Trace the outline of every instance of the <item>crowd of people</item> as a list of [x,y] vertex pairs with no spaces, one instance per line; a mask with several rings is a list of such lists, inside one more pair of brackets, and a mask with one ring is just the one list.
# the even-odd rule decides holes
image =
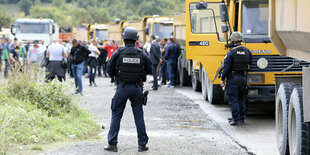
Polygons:
[[[95,81],[96,77],[110,77],[107,73],[107,64],[113,53],[118,50],[119,47],[114,40],[104,41],[106,40],[91,40],[90,43],[86,40],[83,41],[74,39],[63,42],[60,40],[55,40],[48,46],[44,45],[44,41],[29,41],[25,44],[16,38],[12,41],[11,39],[0,39],[0,57],[1,55],[0,73],[4,67],[4,77],[8,77],[9,73],[12,72],[16,68],[22,68],[26,66],[36,66],[47,67],[46,83],[56,78],[60,81],[66,81],[66,72],[73,78],[75,79],[76,88],[77,88],[76,94],[82,94],[83,90],[82,81],[82,75],[89,79],[89,86],[98,87]],[[141,41],[137,39],[135,46],[140,49],[148,55],[152,61],[153,75],[153,85],[152,90],[158,90],[158,87],[165,86],[169,80],[170,82],[167,88],[174,88],[179,82],[179,76],[177,66],[178,57],[180,54],[180,47],[173,38],[156,38],[153,34],[144,46]],[[111,83],[115,82],[114,77],[111,77]],[[162,83],[158,84],[158,79],[160,79]]]
[[[153,34],[150,38],[149,44],[144,45],[148,54],[149,54],[152,63],[153,83],[152,90],[158,90],[158,87],[163,86],[167,84],[167,81],[171,81],[170,82],[167,87],[168,88],[173,88],[177,85],[179,84],[179,75],[177,67],[178,59],[178,58],[181,53],[181,48],[176,42],[174,38],[156,38]],[[161,81],[160,86],[158,83],[158,76]]]

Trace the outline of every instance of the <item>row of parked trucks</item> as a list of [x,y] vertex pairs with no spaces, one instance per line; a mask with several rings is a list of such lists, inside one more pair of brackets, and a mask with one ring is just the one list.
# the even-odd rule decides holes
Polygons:
[[[220,70],[226,54],[229,50],[227,46],[232,32],[238,31],[243,34],[244,39],[242,44],[251,50],[253,58],[248,75],[248,90],[247,101],[251,102],[266,101],[276,101],[276,121],[277,141],[280,154],[310,154],[310,97],[310,71],[309,66],[310,57],[309,53],[310,45],[310,21],[307,13],[310,7],[310,2],[305,0],[294,0],[290,1],[276,0],[186,0],[186,12],[166,17],[161,16],[145,17],[139,21],[126,21],[118,20],[114,23],[100,24],[92,24],[87,26],[87,39],[115,40],[119,45],[123,45],[122,38],[122,32],[128,26],[138,28],[141,43],[146,43],[151,35],[161,38],[174,37],[183,49],[178,62],[178,69],[180,73],[180,82],[182,86],[192,86],[193,90],[202,92],[202,97],[211,104],[218,104],[225,103],[225,94],[220,85]],[[34,33],[43,32],[46,38],[56,35],[54,23],[50,20],[30,21],[18,20],[13,24],[12,33],[21,38],[23,33],[35,31]],[[35,35],[28,35],[34,38],[40,37]],[[33,30],[28,29],[37,27]]]

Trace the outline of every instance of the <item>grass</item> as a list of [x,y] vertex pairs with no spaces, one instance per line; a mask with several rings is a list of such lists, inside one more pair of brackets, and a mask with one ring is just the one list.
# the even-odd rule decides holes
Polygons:
[[[43,77],[41,76],[31,76],[27,73],[39,74],[31,71],[30,72],[25,70],[24,73],[14,73],[8,82],[0,86],[0,154],[18,149],[20,145],[32,145],[32,150],[42,150],[42,145],[60,141],[73,140],[82,140],[96,135],[99,133],[100,129],[99,125],[95,122],[93,117],[85,110],[78,108],[79,101],[73,97],[70,93],[73,90],[72,85],[57,82],[45,83],[37,77]],[[73,134],[75,138],[70,138]]]

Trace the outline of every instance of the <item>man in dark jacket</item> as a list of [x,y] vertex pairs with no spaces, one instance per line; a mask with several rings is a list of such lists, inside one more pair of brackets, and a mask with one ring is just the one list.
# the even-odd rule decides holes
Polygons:
[[[101,71],[102,69],[103,71],[103,73],[106,78],[107,76],[106,66],[107,64],[106,60],[107,58],[107,52],[104,48],[104,40],[100,40],[100,43],[98,45],[100,45],[100,47],[98,46],[98,48],[100,52],[100,54],[98,58],[99,65],[98,68],[98,76],[100,77],[102,76]],[[103,48],[100,48],[101,46]]]
[[83,88],[82,85],[82,78],[84,63],[88,56],[91,52],[86,48],[88,47],[83,46],[78,43],[76,39],[75,38],[72,42],[73,46],[70,53],[72,62],[72,69],[74,76],[75,81],[75,85],[77,89],[76,94],[84,95],[82,93]]
[[155,37],[153,34],[150,39],[150,40],[152,44],[150,50],[150,59],[152,63],[152,69],[153,79],[153,83],[152,90],[158,90],[158,81],[157,76],[158,76],[157,72],[157,68],[158,64],[160,64],[162,62],[161,55],[160,46],[156,40],[155,41]]
[[174,88],[176,85],[176,81],[177,65],[177,61],[178,57],[180,54],[180,50],[179,46],[175,43],[173,38],[170,38],[168,41],[168,47],[166,48],[165,59],[167,64],[167,68],[170,81],[170,85],[169,83],[168,88]]

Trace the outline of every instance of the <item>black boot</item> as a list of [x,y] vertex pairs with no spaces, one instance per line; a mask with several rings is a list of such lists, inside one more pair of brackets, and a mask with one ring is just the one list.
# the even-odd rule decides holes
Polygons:
[[117,152],[118,151],[117,146],[118,145],[112,145],[108,144],[108,145],[104,147],[104,150],[113,152]]
[[242,120],[232,120],[228,122],[230,123],[229,124],[232,126],[240,126],[244,124],[240,121]]
[[145,145],[139,145],[138,150],[138,152],[141,152],[148,151],[149,148]]

